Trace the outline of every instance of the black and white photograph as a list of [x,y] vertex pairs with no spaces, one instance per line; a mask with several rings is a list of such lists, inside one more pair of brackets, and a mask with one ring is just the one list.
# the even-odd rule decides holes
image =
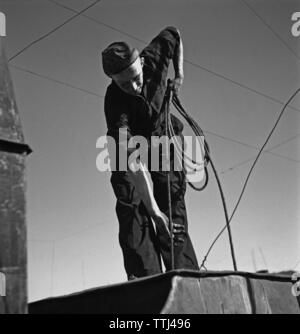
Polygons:
[[0,0],[0,314],[95,314],[108,316],[100,328],[161,331],[193,329],[198,324],[195,315],[210,314],[300,314],[300,0]]

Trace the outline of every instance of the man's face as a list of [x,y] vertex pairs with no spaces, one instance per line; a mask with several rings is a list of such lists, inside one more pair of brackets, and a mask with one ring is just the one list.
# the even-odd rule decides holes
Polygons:
[[143,67],[144,59],[139,57],[138,57],[134,63],[120,73],[116,74],[117,75],[112,75],[112,78],[121,90],[122,90],[126,93],[132,95],[138,95],[142,92],[143,80]]

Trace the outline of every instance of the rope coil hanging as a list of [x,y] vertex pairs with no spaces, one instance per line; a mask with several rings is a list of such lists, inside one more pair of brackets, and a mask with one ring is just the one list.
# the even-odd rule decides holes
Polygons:
[[[181,104],[178,97],[176,95],[172,95],[173,83],[169,79],[162,107],[166,106],[165,111],[165,133],[168,139],[172,132],[174,135],[174,129],[172,128],[172,124],[170,120],[170,101],[172,100],[173,104],[178,111],[181,115],[187,122],[190,126],[195,134],[199,138],[203,138],[204,134],[202,130],[196,121],[190,116],[187,113]],[[206,179],[205,184],[200,188],[196,188],[195,186],[191,186],[196,190],[203,190],[206,186],[208,182],[208,174],[206,168],[209,161],[213,171],[217,182],[221,197],[222,201],[229,238],[230,247],[234,270],[237,271],[237,267],[231,230],[229,223],[228,213],[224,195],[220,180],[217,172],[212,161],[210,152],[209,148],[207,144],[204,139],[203,145],[205,152],[205,160],[204,167],[206,171]],[[169,220],[171,236],[171,247],[172,265],[172,269],[174,269],[174,248],[173,229],[172,214],[171,209],[170,176],[168,172],[168,206]],[[169,157],[169,147],[168,142],[166,150],[167,154],[167,157]],[[175,141],[176,144],[176,136]]]

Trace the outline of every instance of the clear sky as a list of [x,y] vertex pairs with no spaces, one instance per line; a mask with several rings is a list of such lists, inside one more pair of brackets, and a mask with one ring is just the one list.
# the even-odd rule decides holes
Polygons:
[[[291,35],[291,14],[300,10],[300,1],[284,0],[198,0],[104,0],[51,35],[27,50],[11,61],[11,71],[26,140],[35,152],[27,158],[27,207],[29,274],[29,301],[127,280],[118,240],[118,223],[115,212],[115,199],[109,181],[110,173],[98,173],[96,166],[96,139],[107,132],[103,109],[103,97],[109,81],[102,72],[99,54],[110,42],[123,40],[140,49],[167,25],[174,25],[181,31],[185,54],[185,79],[180,98],[188,111],[201,125],[206,133],[213,157],[223,185],[228,207],[231,213],[253,160],[246,162],[249,158],[254,158],[274,124],[282,106],[300,85],[299,71],[300,57],[299,39]],[[232,223],[232,229],[239,270],[253,271],[267,268],[272,271],[300,268],[299,183],[300,95],[290,105],[297,109],[287,109],[267,147],[271,151],[262,155],[253,173],[242,201]],[[70,8],[79,12],[94,1],[87,0],[18,0],[0,0],[0,10],[6,14],[7,22],[6,53],[11,57],[24,47],[74,15]],[[199,194],[188,188],[186,199],[191,237],[200,263],[213,239],[225,223],[220,197],[212,172],[207,190]],[[232,270],[232,265],[227,236],[225,232],[216,245],[207,261],[207,268],[213,270]]]

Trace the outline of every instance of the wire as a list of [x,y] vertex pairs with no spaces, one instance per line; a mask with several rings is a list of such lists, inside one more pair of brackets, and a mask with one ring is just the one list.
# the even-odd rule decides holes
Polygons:
[[55,32],[57,31],[70,22],[97,4],[103,0],[96,0],[96,1],[71,17],[58,26],[47,33],[43,35],[37,39],[30,43],[19,51],[16,54],[9,58],[9,61],[11,61],[24,52],[32,46],[38,43]]
[[[209,73],[220,78],[251,92],[266,98],[281,105],[285,105],[283,104],[285,103],[275,98],[264,93],[247,86],[224,75],[218,73],[198,64],[187,59],[184,59],[184,62]],[[107,27],[133,39],[144,44],[147,44],[147,42],[141,39],[136,36],[132,35],[121,29],[118,29],[110,25],[104,23],[89,16],[85,15],[82,16],[96,23]],[[47,0],[58,6],[62,7],[71,11],[76,12],[75,10],[67,6],[59,4],[54,0]],[[289,106],[289,108],[298,112],[300,112],[300,109],[298,109],[292,106]]]
[[87,90],[83,88],[78,87],[66,82],[58,80],[42,74],[29,70],[19,66],[13,65],[9,65],[16,69],[23,72],[48,80],[58,84],[63,85],[69,88],[72,88],[79,91],[104,99],[104,96],[101,95],[91,91]]
[[[174,229],[172,213],[171,187],[170,170],[167,173],[167,186],[168,208],[168,217],[170,229],[171,239],[171,269],[174,270],[175,268],[175,263],[174,240]],[[165,120],[165,132],[166,138],[169,138],[169,134],[170,115],[170,102],[172,95],[171,85],[171,81],[169,81],[168,84],[167,90],[165,96],[165,101],[162,106],[162,110],[164,110],[165,116],[164,114]],[[170,148],[168,145],[168,141],[166,141],[166,160],[170,162]],[[164,103],[165,105],[166,107],[164,108]]]
[[298,266],[300,263],[300,258],[298,262],[297,260],[297,262],[293,268],[294,271]]
[[[260,148],[256,146],[246,143],[237,140],[223,135],[217,134],[217,133],[206,130],[205,129],[204,133],[210,134],[216,137],[223,139],[227,141],[233,142],[246,147],[260,151],[259,150]],[[283,142],[276,145],[276,146],[272,147],[264,152],[283,159],[293,162],[300,163],[300,161],[295,159],[290,158],[280,154],[271,151],[285,144],[289,141],[294,139],[300,135],[300,134],[296,134],[296,135],[289,139]],[[254,159],[255,159],[256,155],[254,156],[249,158],[245,160],[222,171],[221,170],[221,174],[223,174],[234,169],[239,166],[244,164]]]
[[52,242],[51,259],[51,268],[50,274],[51,272],[50,279],[50,295],[52,298],[53,294],[54,280],[54,273],[55,257],[55,250],[56,244],[55,246],[55,241]]
[[[279,157],[292,162],[299,163],[300,163],[300,161],[296,159],[293,159],[273,152],[271,151],[295,139],[300,136],[300,134],[297,134],[286,140],[272,147],[268,150],[267,150],[262,153],[267,153],[277,157]],[[256,158],[256,156],[254,156],[252,157],[247,159],[228,168],[222,171],[221,174],[224,174],[237,168],[243,165]]]
[[[273,127],[266,140],[262,146],[254,162],[251,167],[249,172],[247,176],[243,187],[240,195],[236,204],[229,220],[229,224],[230,224],[235,213],[238,207],[243,195],[245,190],[251,174],[260,156],[277,126],[285,110],[288,105],[299,92],[300,88],[296,90],[296,91],[288,100],[285,104],[284,107],[280,113]],[[228,226],[224,226],[212,243],[203,259],[200,269],[204,266],[208,256],[217,241],[223,233],[227,227]]]
[[[204,145],[206,156],[207,161],[209,161],[214,173],[217,183],[218,187],[221,197],[226,223],[226,227],[228,231],[229,240],[231,253],[233,264],[234,270],[237,271],[237,267],[235,254],[233,242],[231,229],[230,227],[227,207],[225,198],[222,186],[215,167],[208,147],[206,143],[206,146],[204,140]],[[181,104],[178,98],[175,94],[174,99],[174,105],[178,105],[176,106],[181,110],[180,114],[181,113],[190,125],[196,135],[200,137],[203,136],[203,132],[198,123],[193,120],[187,113]],[[205,266],[203,262],[200,268],[205,268]]]
[[[141,43],[146,44],[146,42],[126,32],[112,26],[103,22],[88,15],[85,14],[81,16],[101,26],[104,26],[108,28],[124,35],[128,37]],[[72,8],[57,2],[58,1],[52,0],[46,0],[60,7],[73,12],[78,13],[78,11]]]
[[243,2],[246,7],[248,7],[249,10],[252,11],[257,18],[275,35],[277,39],[279,39],[292,54],[299,60],[300,60],[299,56],[298,55],[287,43],[269,24],[263,19],[263,17],[258,14],[257,11],[244,0],[239,0],[242,2]]
[[[200,171],[204,169],[205,177],[205,182],[200,187],[196,187],[192,182],[188,181],[189,186],[196,191],[203,191],[206,187],[208,183],[209,177],[207,170],[207,165],[208,161],[206,152],[202,152],[202,154],[204,157],[204,162],[199,163],[190,158],[183,150],[185,161],[184,167],[187,163],[190,170],[195,172]],[[200,144],[201,151],[203,147],[205,151],[205,139],[201,144],[200,142],[200,138],[204,137],[203,131],[198,125],[185,111],[183,107],[178,104],[178,98],[174,97],[172,101],[174,106],[183,117],[189,124],[195,133],[201,134],[196,136],[196,139]],[[174,130],[171,123],[171,131],[175,144],[175,148],[179,145],[176,138]],[[194,165],[201,166],[198,169],[193,166]],[[177,157],[178,154],[176,148]],[[182,151],[182,148],[179,149]],[[180,156],[181,159],[181,153]]]
[[[197,163],[199,162],[195,161],[188,156],[182,147],[180,147],[180,143],[177,140],[175,132],[173,126],[171,122],[169,122],[169,131],[171,135],[172,139],[173,144],[174,142],[175,152],[176,154],[178,159],[182,160],[182,158],[185,158],[187,162],[185,162],[185,166],[187,164],[190,169],[193,170],[198,171],[202,171],[204,167],[204,162]],[[196,167],[195,166],[195,165],[199,167],[198,168]]]
[[269,150],[268,150],[264,152],[268,152],[272,153],[270,151],[275,149],[283,145],[284,145],[289,142],[299,137],[300,135],[300,134],[297,134],[287,139],[282,142],[271,147]]
[[245,143],[235,139],[222,135],[216,133],[211,131],[205,130],[204,129],[204,133],[210,134],[217,137],[228,141],[233,142],[246,147],[254,149],[259,149],[259,148],[253,145]]
[[[234,84],[240,87],[250,91],[256,94],[266,98],[272,101],[278,103],[276,104],[284,105],[284,102],[281,101],[273,97],[261,92],[257,90],[247,86],[232,79],[216,72],[208,69],[193,62],[186,60],[185,61],[185,62],[190,64],[207,72],[225,80]],[[289,108],[294,110],[298,112],[300,112],[300,110],[292,106],[289,106]]]

